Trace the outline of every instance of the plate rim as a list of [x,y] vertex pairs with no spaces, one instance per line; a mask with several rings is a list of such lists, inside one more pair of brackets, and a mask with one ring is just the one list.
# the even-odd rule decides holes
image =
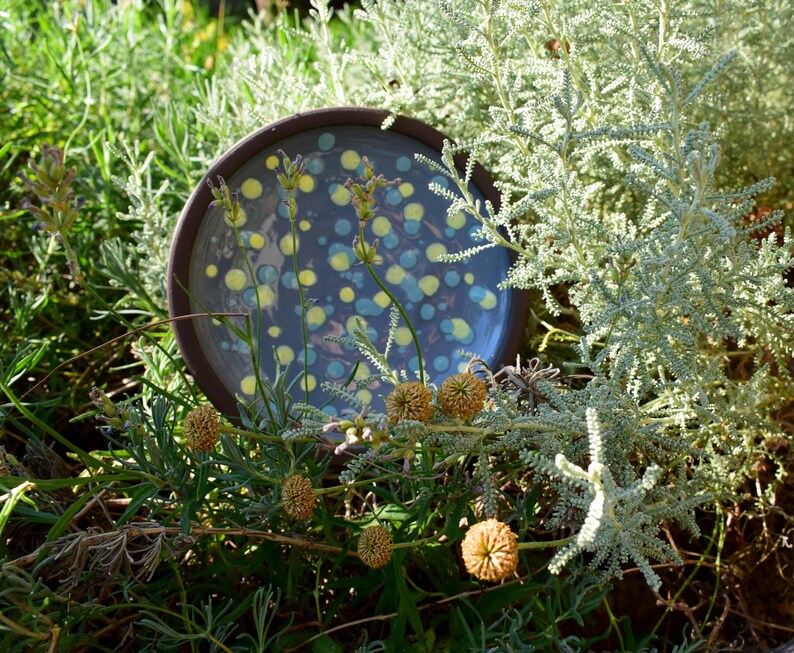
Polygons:
[[[345,106],[323,108],[296,113],[278,120],[245,136],[212,163],[189,197],[176,223],[170,248],[166,276],[166,290],[169,316],[180,353],[195,383],[217,410],[228,417],[239,419],[236,397],[218,377],[204,351],[193,325],[194,319],[184,317],[191,314],[190,299],[184,288],[190,288],[190,256],[204,215],[213,198],[207,180],[216,180],[218,176],[228,179],[243,165],[265,149],[289,137],[312,129],[349,126],[382,127],[386,119],[394,118],[387,130],[409,136],[441,153],[444,141],[455,142],[435,128],[421,121],[401,115],[395,117],[387,111],[373,108]],[[504,291],[510,293],[507,324],[497,348],[497,362],[512,358],[519,350],[528,312],[528,291],[510,287]],[[470,181],[498,210],[501,198],[489,173],[475,161]],[[464,171],[468,160],[467,153],[459,153],[453,158],[457,167]],[[514,252],[507,250],[511,266],[516,261]]]

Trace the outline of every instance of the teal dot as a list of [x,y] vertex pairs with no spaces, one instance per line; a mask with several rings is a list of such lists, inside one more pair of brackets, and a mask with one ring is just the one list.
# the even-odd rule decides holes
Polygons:
[[448,188],[449,183],[447,178],[441,175],[437,175],[432,177],[430,181],[444,188]]
[[347,219],[338,219],[334,226],[334,230],[337,235],[342,236],[346,236],[350,234],[352,230],[352,226]]
[[258,267],[256,273],[257,280],[261,283],[269,284],[275,282],[278,277],[278,272],[277,268],[269,264],[265,264]]
[[398,189],[390,189],[386,194],[386,201],[389,205],[393,206],[397,206],[403,201],[403,197]]
[[450,362],[447,356],[440,355],[435,357],[433,361],[433,365],[434,369],[438,372],[444,372],[449,368]]
[[404,268],[409,269],[413,267],[416,263],[418,259],[417,249],[412,249],[404,252],[400,255],[399,260],[400,265]]
[[382,244],[388,249],[392,249],[396,248],[399,244],[399,237],[392,231],[382,238]]
[[289,207],[283,203],[279,203],[277,211],[277,214],[281,217],[285,218],[289,218]]
[[381,314],[385,310],[371,299],[367,298],[360,298],[355,301],[356,312],[363,316],[376,316]]
[[257,302],[256,293],[253,287],[248,287],[250,288],[245,289],[242,295],[243,302],[250,307],[255,307]]
[[242,240],[243,244],[246,248],[250,248],[250,244],[251,236],[253,235],[251,231],[240,231],[240,239]]
[[421,225],[419,221],[411,220],[406,220],[403,224],[403,228],[406,234],[410,236],[413,236],[419,233]]
[[448,287],[453,288],[459,285],[461,279],[460,274],[457,270],[450,270],[445,273],[444,278],[444,282]]
[[[294,272],[290,271],[284,273],[281,277],[281,282],[286,288],[294,290],[298,288],[297,278]],[[300,309],[297,311],[300,312]]]
[[310,158],[306,163],[306,167],[310,174],[320,174],[324,170],[325,166],[321,158]]
[[221,349],[225,351],[227,351],[230,349],[230,345],[229,342],[225,341],[224,341],[222,342],[221,343]]
[[344,376],[345,368],[343,364],[339,361],[331,361],[327,367],[327,373],[330,378],[334,380],[340,379]]
[[450,227],[446,227],[445,230],[445,235],[449,238],[454,238],[456,234],[456,230]]
[[427,320],[431,320],[435,315],[436,311],[435,307],[431,304],[423,304],[420,310],[420,315],[422,319]]
[[401,288],[405,291],[410,302],[420,302],[424,297],[424,293],[419,286],[417,281],[413,276],[413,275],[408,274],[400,283]]
[[488,292],[484,287],[477,285],[473,285],[469,290],[469,299],[477,304],[486,298]]
[[322,134],[318,137],[318,147],[324,151],[328,151],[334,147],[335,141],[335,136],[331,133],[326,132]]
[[398,171],[405,172],[411,169],[412,165],[412,160],[406,156],[402,156],[397,159],[395,164]]
[[[313,366],[316,361],[317,355],[315,350],[310,346],[308,350],[308,364]],[[304,365],[304,353],[302,348],[297,355],[297,360],[299,364]],[[315,325],[309,325],[310,327]]]
[[446,334],[451,334],[454,329],[454,326],[451,320],[447,318],[441,321],[440,326],[441,331]]
[[318,244],[321,246],[326,246],[328,241],[328,239],[324,236],[322,236],[318,238]]

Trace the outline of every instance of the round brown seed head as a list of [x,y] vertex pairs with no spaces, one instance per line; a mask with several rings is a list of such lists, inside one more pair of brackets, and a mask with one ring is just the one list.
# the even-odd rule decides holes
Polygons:
[[186,417],[184,425],[184,434],[187,447],[198,452],[208,452],[213,450],[219,439],[220,422],[217,413],[213,407],[208,405],[201,405],[191,410]]
[[412,381],[400,383],[390,392],[386,399],[387,414],[391,423],[396,424],[404,420],[415,420],[423,422],[427,422],[432,415],[433,410],[431,405],[432,395],[431,391],[421,383]]
[[361,559],[367,566],[374,568],[380,568],[386,565],[391,558],[393,547],[393,540],[388,530],[384,527],[380,525],[374,525],[367,528],[361,533],[358,543],[358,552]]
[[472,526],[468,531],[462,543],[462,555],[467,571],[479,579],[492,582],[500,581],[512,575],[518,564],[518,548],[517,537],[506,524],[494,519],[489,519]]
[[304,520],[310,518],[318,502],[314,489],[309,479],[301,475],[296,475],[286,478],[282,486],[281,495],[284,509],[287,514],[296,519]]
[[437,394],[437,402],[442,411],[448,416],[465,420],[470,419],[482,409],[486,396],[486,386],[483,380],[472,374],[465,372],[448,377],[441,385]]

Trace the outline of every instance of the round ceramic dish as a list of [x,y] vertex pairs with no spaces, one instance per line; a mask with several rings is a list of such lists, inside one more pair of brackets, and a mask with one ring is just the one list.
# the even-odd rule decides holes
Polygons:
[[[526,317],[525,294],[497,289],[511,265],[507,249],[494,247],[462,262],[439,262],[441,254],[454,253],[482,243],[475,235],[480,225],[464,213],[448,214],[449,202],[428,189],[430,182],[448,188],[450,180],[414,159],[416,152],[439,162],[444,135],[422,123],[400,116],[387,131],[381,129],[387,113],[363,108],[334,108],[302,113],[277,122],[245,138],[219,159],[193,192],[177,224],[167,279],[170,315],[242,313],[248,316],[260,350],[260,374],[272,378],[276,358],[296,373],[305,367],[297,278],[311,302],[306,311],[309,385],[312,403],[318,406],[330,398],[320,384],[344,382],[358,361],[358,380],[377,371],[355,348],[324,340],[325,336],[349,336],[358,321],[382,352],[389,330],[390,304],[353,252],[352,243],[359,224],[343,183],[362,174],[364,156],[388,179],[401,178],[398,186],[378,190],[376,217],[365,225],[366,241],[380,240],[376,270],[405,308],[421,341],[427,380],[437,383],[466,366],[468,351],[496,365],[514,358]],[[223,321],[205,316],[174,321],[177,340],[187,365],[204,394],[225,414],[236,415],[236,401],[253,402],[258,389],[250,350]],[[289,218],[275,171],[281,149],[292,158],[302,154],[307,167],[297,192],[298,278],[294,272]],[[238,196],[244,218],[237,223],[249,268],[222,207],[208,208],[213,199],[207,180],[217,185],[219,175]],[[408,328],[400,321],[388,356],[391,366],[415,378],[418,357]],[[470,189],[478,199],[498,203],[498,196],[487,173],[476,165]],[[390,387],[377,382],[351,391],[380,411]],[[332,415],[346,407],[334,399],[324,410]],[[244,331],[245,317],[224,318]],[[305,399],[302,381],[296,399]]]

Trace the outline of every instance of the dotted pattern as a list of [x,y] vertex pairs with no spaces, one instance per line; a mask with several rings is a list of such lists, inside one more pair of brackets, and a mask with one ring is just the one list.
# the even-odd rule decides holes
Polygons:
[[[243,217],[238,224],[250,269],[245,263],[230,226],[225,223],[222,208],[207,209],[194,245],[190,276],[195,312],[246,312],[259,341],[262,374],[271,375],[277,361],[304,367],[299,298],[292,258],[293,249],[284,191],[278,186],[273,169],[279,164],[278,149],[305,156],[306,172],[296,193],[298,209],[297,230],[298,277],[307,296],[315,301],[305,314],[309,340],[310,390],[316,390],[323,381],[342,382],[351,372],[359,353],[354,349],[323,341],[324,335],[347,336],[359,322],[381,350],[388,333],[390,301],[355,257],[351,244],[359,228],[344,181],[363,175],[363,155],[388,179],[399,177],[402,183],[379,192],[377,216],[364,228],[368,241],[380,238],[378,273],[406,308],[419,335],[430,380],[436,382],[465,368],[466,360],[458,351],[471,351],[489,360],[500,347],[501,327],[508,316],[507,295],[496,288],[510,266],[506,250],[494,247],[466,262],[440,263],[440,256],[482,243],[472,237],[480,225],[464,213],[447,214],[448,202],[427,189],[429,181],[448,188],[449,180],[413,160],[414,151],[438,161],[438,153],[412,138],[371,127],[341,127],[311,130],[291,137],[244,164],[226,183],[239,194]],[[216,319],[195,322],[195,328],[216,374],[232,393],[252,400],[256,390],[249,348]],[[389,359],[395,369],[407,369],[411,378],[419,367],[410,331],[401,323]],[[356,391],[363,401],[382,400],[389,389],[375,385]],[[355,377],[363,378],[375,371],[362,361]],[[232,318],[236,326],[245,329],[244,318]],[[332,414],[344,407],[331,404],[327,410]],[[318,390],[313,403],[325,400]]]

